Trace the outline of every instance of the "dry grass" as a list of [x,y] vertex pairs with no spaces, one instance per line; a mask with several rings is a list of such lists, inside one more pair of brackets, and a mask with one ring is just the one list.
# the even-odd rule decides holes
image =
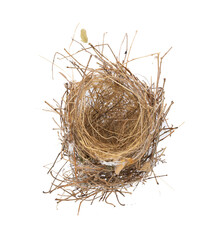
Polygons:
[[[80,201],[79,210],[83,201],[89,201],[93,202],[98,199],[113,205],[115,204],[107,202],[112,193],[116,196],[118,202],[122,205],[119,200],[118,195],[124,195],[129,192],[128,187],[137,186],[140,182],[144,183],[147,179],[152,178],[152,174],[156,178],[153,169],[162,158],[165,149],[157,149],[158,143],[168,136],[172,134],[175,128],[168,126],[166,119],[167,115],[173,102],[168,106],[164,102],[164,89],[165,79],[161,87],[159,85],[162,60],[167,53],[161,57],[159,53],[150,55],[157,58],[158,66],[158,70],[156,83],[148,84],[144,81],[139,80],[127,67],[129,60],[129,52],[126,48],[124,59],[120,61],[107,44],[100,44],[102,50],[98,50],[98,46],[94,46],[90,44],[86,47],[74,40],[72,40],[80,45],[80,50],[71,54],[66,50],[66,56],[56,52],[56,54],[70,63],[70,68],[74,69],[82,76],[80,81],[69,81],[67,77],[62,73],[61,74],[67,79],[66,90],[59,104],[55,107],[48,104],[60,117],[59,134],[62,144],[62,148],[55,161],[49,171],[54,180],[53,180],[49,193],[59,189],[63,191],[56,200],[59,202],[64,201]],[[82,64],[77,60],[76,55],[82,52],[86,54],[89,58],[87,64]],[[116,61],[110,61],[103,53],[104,47],[108,48]],[[90,65],[94,58],[97,63],[93,69]]]

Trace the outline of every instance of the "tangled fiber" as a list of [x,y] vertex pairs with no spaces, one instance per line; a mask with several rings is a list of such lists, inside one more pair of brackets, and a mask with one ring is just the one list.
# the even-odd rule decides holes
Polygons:
[[[164,102],[165,98],[164,85],[159,86],[162,60],[167,53],[161,57],[159,53],[151,54],[158,59],[158,70],[156,83],[149,84],[135,76],[127,67],[129,54],[127,48],[123,62],[116,56],[108,44],[101,44],[102,50],[90,43],[87,47],[73,39],[80,47],[79,51],[72,53],[66,50],[66,56],[56,52],[55,57],[59,55],[61,59],[66,59],[70,65],[66,67],[74,69],[81,75],[81,81],[70,80],[62,73],[67,81],[65,92],[60,103],[55,107],[47,103],[60,117],[59,132],[62,148],[55,161],[49,170],[53,180],[49,193],[61,188],[62,192],[57,199],[58,202],[65,201],[80,201],[79,210],[83,201],[93,201],[97,199],[115,205],[107,200],[111,195],[115,195],[118,202],[123,205],[119,200],[118,195],[129,193],[128,188],[137,186],[140,182],[145,183],[148,178],[156,178],[153,169],[159,161],[163,162],[162,157],[165,149],[157,149],[159,142],[172,134],[175,128],[169,126],[166,120],[167,115],[173,102],[168,107]],[[88,56],[88,64],[81,64],[75,56],[81,52]],[[114,61],[109,60],[103,53],[104,46],[108,48],[114,57]],[[96,62],[96,67],[89,67],[94,58]]]

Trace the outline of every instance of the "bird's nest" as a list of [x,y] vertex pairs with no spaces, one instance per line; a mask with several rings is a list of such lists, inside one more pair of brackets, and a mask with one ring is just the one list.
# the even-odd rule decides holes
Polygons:
[[[157,149],[158,143],[168,136],[172,134],[175,128],[169,126],[166,119],[172,103],[168,106],[164,103],[165,97],[164,87],[165,79],[161,87],[159,83],[161,70],[161,64],[164,56],[160,57],[160,53],[151,54],[157,58],[158,66],[158,70],[156,82],[150,84],[137,78],[127,67],[129,61],[126,50],[124,60],[120,62],[108,44],[102,44],[102,50],[98,50],[98,47],[91,44],[86,47],[80,43],[80,50],[72,53],[66,50],[66,56],[58,53],[54,56],[60,55],[61,59],[66,59],[70,64],[70,68],[74,68],[81,74],[81,81],[69,80],[62,72],[61,74],[67,79],[66,90],[59,104],[55,107],[48,104],[60,117],[59,134],[61,140],[62,148],[55,161],[49,170],[53,180],[49,193],[59,189],[63,191],[61,195],[57,198],[57,202],[74,200],[80,202],[80,206],[83,201],[92,201],[99,199],[111,204],[107,199],[114,194],[121,205],[118,196],[119,194],[124,195],[129,192],[128,188],[136,185],[141,182],[144,183],[147,179],[155,177],[153,169],[162,158],[165,149]],[[86,64],[81,64],[76,57],[79,53],[86,54],[89,58]],[[109,60],[103,53],[103,47],[107,47],[114,56],[114,61]],[[95,67],[90,67],[91,63],[95,58],[96,62]]]

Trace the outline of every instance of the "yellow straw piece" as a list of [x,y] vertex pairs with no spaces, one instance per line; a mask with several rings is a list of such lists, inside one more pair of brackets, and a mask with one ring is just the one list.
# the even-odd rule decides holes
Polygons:
[[87,43],[88,41],[88,39],[87,34],[85,29],[81,29],[81,36],[80,34],[82,42]]

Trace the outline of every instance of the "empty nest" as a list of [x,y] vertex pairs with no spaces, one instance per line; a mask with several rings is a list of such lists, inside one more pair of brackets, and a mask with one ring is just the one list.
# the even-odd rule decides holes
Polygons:
[[[112,195],[116,196],[118,203],[123,205],[119,200],[118,195],[129,193],[128,188],[137,186],[140,182],[144,183],[148,178],[156,177],[153,170],[159,161],[163,162],[162,157],[165,149],[157,149],[159,142],[172,134],[175,128],[169,126],[166,120],[167,115],[173,102],[168,106],[164,103],[165,97],[164,87],[165,81],[159,87],[162,60],[167,53],[161,57],[159,53],[153,54],[158,60],[158,70],[156,82],[150,84],[137,78],[127,67],[128,57],[127,48],[122,62],[116,56],[108,44],[101,44],[102,50],[90,43],[87,47],[73,39],[80,46],[80,50],[72,53],[66,50],[66,56],[56,52],[55,58],[66,59],[69,64],[68,68],[74,69],[81,75],[81,80],[77,81],[74,79],[70,80],[62,73],[67,81],[66,88],[60,103],[55,107],[47,103],[60,117],[59,131],[62,147],[60,152],[48,172],[53,178],[49,193],[61,189],[62,193],[58,195],[57,202],[66,201],[80,201],[79,210],[83,201],[89,201],[93,202],[97,199],[115,205],[107,200]],[[81,64],[76,57],[81,52],[88,56],[87,64]],[[114,61],[109,60],[103,53],[104,47],[108,48],[114,57]],[[96,63],[93,67],[89,67],[94,58]]]

